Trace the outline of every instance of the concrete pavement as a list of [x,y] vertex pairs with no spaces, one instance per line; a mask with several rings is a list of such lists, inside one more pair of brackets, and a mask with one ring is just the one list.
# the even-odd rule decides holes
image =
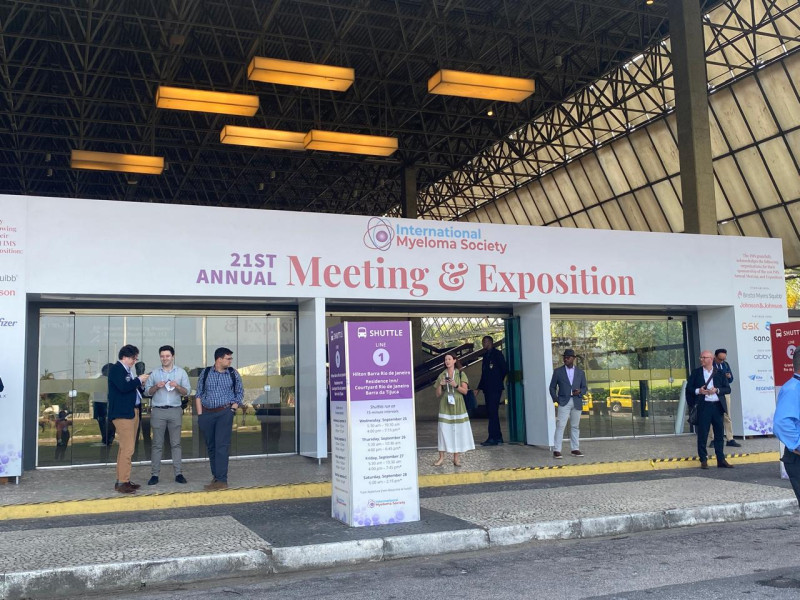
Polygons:
[[[677,437],[583,442],[584,459],[553,460],[548,449],[522,446],[480,449],[467,455],[463,471],[430,467],[432,451],[420,450],[421,522],[365,528],[348,528],[330,518],[330,465],[294,456],[232,462],[231,483],[243,486],[213,493],[198,490],[209,478],[205,462],[186,465],[187,486],[175,484],[162,467],[162,483],[130,498],[108,491],[114,475],[109,467],[27,473],[19,486],[0,486],[0,559],[3,565],[0,596],[10,599],[73,595],[93,590],[136,589],[178,582],[270,574],[364,562],[475,550],[539,540],[586,538],[702,524],[796,514],[798,506],[788,482],[779,480],[775,439],[746,440],[739,454],[730,458],[736,469],[699,470],[692,456],[693,437]],[[147,480],[146,464],[133,472],[142,484]]]

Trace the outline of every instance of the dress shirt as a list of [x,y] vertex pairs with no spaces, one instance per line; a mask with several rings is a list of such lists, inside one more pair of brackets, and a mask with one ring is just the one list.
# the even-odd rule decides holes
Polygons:
[[[120,361],[119,361],[126,370],[128,374],[128,379],[132,381],[133,379],[138,377],[131,370],[130,368]],[[141,405],[142,394],[139,388],[136,389],[137,397],[135,404],[137,407]]]
[[[149,379],[145,385],[149,388],[160,382],[174,381],[179,386],[189,391],[191,387],[188,376],[182,368],[173,365],[173,369],[166,371],[162,367],[152,372]],[[158,389],[154,394],[151,401],[151,406],[161,406],[180,407],[182,395],[175,389],[169,392],[165,386]]]
[[800,445],[800,378],[797,373],[781,387],[778,395],[776,408],[773,421],[773,432],[787,448],[792,451],[797,450]]
[[[712,376],[714,371],[710,370],[703,369],[704,381],[709,381],[708,386],[714,387],[713,384],[713,380]],[[710,402],[718,402],[720,397],[715,393],[705,396],[704,397],[705,401]],[[700,387],[695,390],[695,395],[700,395]]]
[[574,366],[570,368],[565,366],[566,373],[569,380],[571,386],[573,385],[575,369]]
[[203,371],[201,371],[198,380],[197,397],[200,397],[202,406],[211,409],[236,403],[241,405],[243,399],[244,393],[241,377],[236,370],[232,371],[235,378],[235,390],[232,384],[230,373],[227,370],[220,373],[213,366],[211,367],[204,385],[203,380]]

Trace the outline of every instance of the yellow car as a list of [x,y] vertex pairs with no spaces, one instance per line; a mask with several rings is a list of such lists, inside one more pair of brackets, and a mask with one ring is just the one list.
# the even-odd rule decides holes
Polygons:
[[[605,402],[606,405],[612,412],[617,413],[624,409],[628,410],[632,410],[632,397],[629,388],[619,387],[614,387],[609,389],[609,394],[606,400],[601,402]],[[583,412],[591,412],[594,406],[594,400],[591,392],[584,395]]]

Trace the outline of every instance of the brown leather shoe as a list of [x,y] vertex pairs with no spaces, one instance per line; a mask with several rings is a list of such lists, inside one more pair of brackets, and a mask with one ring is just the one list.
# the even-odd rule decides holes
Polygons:
[[700,468],[703,469],[707,469],[709,468],[708,463],[707,461],[701,461]]
[[732,464],[731,464],[725,460],[721,461],[719,461],[717,465],[719,469],[720,468],[734,468]]
[[136,492],[136,488],[135,488],[128,482],[124,482],[115,487],[116,491],[120,493],[127,494],[131,494]]
[[141,486],[142,485],[134,483],[130,481],[127,483],[135,490],[140,488]]
[[553,458],[558,459],[562,459],[562,453],[557,451],[554,451],[553,454]]
[[206,491],[210,491],[223,490],[228,488],[228,483],[215,480],[203,487]]

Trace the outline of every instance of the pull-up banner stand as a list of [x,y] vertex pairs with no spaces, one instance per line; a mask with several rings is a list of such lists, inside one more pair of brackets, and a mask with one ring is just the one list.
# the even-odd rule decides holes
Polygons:
[[346,322],[328,329],[332,454],[332,517],[354,527],[418,521],[420,517],[415,426],[411,333],[410,322]]

